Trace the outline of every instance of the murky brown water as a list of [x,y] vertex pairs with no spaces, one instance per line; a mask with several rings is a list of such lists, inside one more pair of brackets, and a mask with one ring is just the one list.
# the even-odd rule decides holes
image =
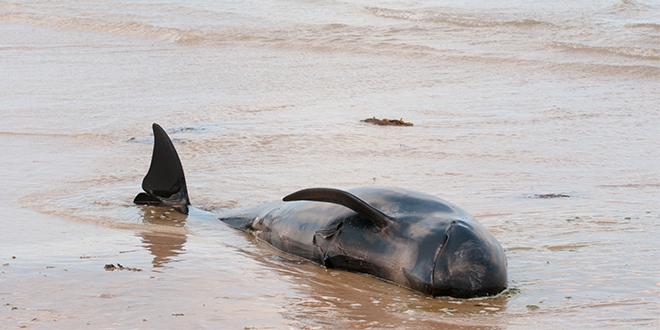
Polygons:
[[[0,2],[0,175],[3,185],[0,194],[0,319],[3,327],[94,327],[359,328],[560,328],[577,327],[658,328],[660,324],[660,203],[660,15],[660,3],[649,1],[606,1],[598,4],[469,2],[461,5],[440,1],[402,2],[292,2],[140,2],[68,1],[64,4],[38,1]],[[511,291],[494,298],[464,300],[426,297],[367,276],[326,269],[282,254],[216,221],[206,210],[248,206],[277,199],[297,189],[315,186],[346,188],[367,185],[396,186],[431,193],[460,205],[489,228],[507,250]],[[152,121],[168,128],[182,159],[194,208],[188,218],[159,209],[137,207],[131,201],[150,162]],[[414,127],[378,127],[359,122],[370,116],[407,119],[415,123]],[[143,269],[139,272],[103,270],[110,263]],[[569,198],[536,198],[544,194],[566,194]]]

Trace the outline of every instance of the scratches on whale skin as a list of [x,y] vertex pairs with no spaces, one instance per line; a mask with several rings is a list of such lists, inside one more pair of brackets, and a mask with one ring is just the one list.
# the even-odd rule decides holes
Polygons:
[[480,246],[476,245],[471,241],[466,241],[457,248],[451,256],[451,261],[448,263],[452,266],[449,269],[450,275],[455,274],[461,274],[466,277],[468,283],[472,290],[479,288],[485,281],[485,276],[488,270],[482,264],[471,262],[470,254],[474,253],[481,254],[482,250]]
[[336,235],[340,233],[343,226],[343,221],[330,226],[327,228],[316,231],[313,239],[313,241],[316,245],[316,237],[319,236],[323,238],[324,239],[329,239]]

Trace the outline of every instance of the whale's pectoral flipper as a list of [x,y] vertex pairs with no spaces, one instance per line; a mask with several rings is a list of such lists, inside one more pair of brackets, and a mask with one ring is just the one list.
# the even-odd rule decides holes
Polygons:
[[166,133],[158,124],[153,123],[154,145],[151,163],[147,175],[143,178],[142,187],[145,192],[137,194],[133,203],[147,205],[158,205],[169,206],[182,213],[187,214],[188,210],[189,201],[185,178],[181,163],[177,153],[170,139]]
[[337,189],[327,188],[311,188],[298,191],[284,197],[282,201],[299,201],[303,200],[325,202],[337,204],[344,206],[354,211],[373,223],[377,227],[382,228],[386,227],[391,221],[390,217],[380,211],[354,195],[348,192]]

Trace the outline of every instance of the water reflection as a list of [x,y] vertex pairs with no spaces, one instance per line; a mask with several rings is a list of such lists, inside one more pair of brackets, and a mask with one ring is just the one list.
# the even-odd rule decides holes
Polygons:
[[507,326],[503,321],[499,322],[499,315],[505,313],[510,295],[502,294],[496,297],[476,299],[456,299],[444,297],[435,298],[429,297],[367,275],[323,268],[313,263],[280,253],[266,244],[255,239],[251,239],[256,246],[254,251],[242,250],[240,251],[272,270],[281,278],[293,284],[296,290],[288,295],[289,305],[281,311],[284,317],[296,323],[299,327],[332,326],[359,328],[378,328],[389,327],[421,329],[432,328],[459,328],[484,327],[495,328]]
[[175,257],[184,252],[187,235],[185,230],[183,230],[187,220],[187,215],[181,214],[168,208],[146,206],[141,208],[142,210],[141,215],[143,224],[151,225],[149,229],[138,234],[142,238],[143,246],[148,249],[153,256],[152,264],[155,269],[163,266],[167,263],[173,261]]

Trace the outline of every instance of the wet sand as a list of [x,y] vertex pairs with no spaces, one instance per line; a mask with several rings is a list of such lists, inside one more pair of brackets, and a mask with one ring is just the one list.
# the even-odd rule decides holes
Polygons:
[[[476,8],[383,6],[360,2],[320,4],[277,2],[265,7],[248,2],[234,8],[218,8],[201,4],[72,3],[61,7],[39,2],[0,3],[0,170],[3,188],[0,192],[0,320],[5,328],[150,328],[154,327],[297,328],[657,328],[660,324],[660,273],[658,236],[660,232],[660,129],[660,64],[658,60],[656,3],[627,2],[562,9],[545,4],[546,16],[526,7],[513,13],[481,3]],[[463,207],[490,230],[508,251],[510,290],[497,297],[478,299],[430,298],[367,276],[331,270],[282,254],[222,224],[204,211],[249,206],[275,200],[300,188],[318,186],[345,188],[370,185],[403,187],[436,195]],[[152,121],[167,128],[182,158],[192,202],[196,208],[186,217],[167,210],[131,204],[149,164]],[[402,118],[415,124],[410,127],[383,127],[359,122],[372,117]],[[104,265],[117,263],[143,271],[105,271]],[[580,24],[579,11],[593,18]]]

